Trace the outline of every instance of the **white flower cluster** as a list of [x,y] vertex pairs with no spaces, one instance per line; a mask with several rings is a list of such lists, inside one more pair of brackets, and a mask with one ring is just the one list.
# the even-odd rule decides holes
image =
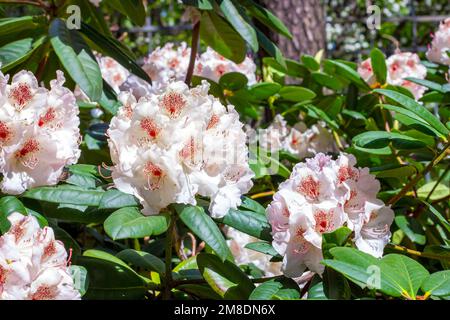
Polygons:
[[[283,150],[288,152],[296,156],[301,159],[309,156],[313,156],[318,153],[338,152],[338,149],[332,135],[327,129],[324,124],[320,122],[313,125],[309,128],[302,122],[298,122],[294,127],[290,127],[281,115],[276,115],[274,121],[268,128],[259,130],[258,133],[259,143],[261,147],[272,152]],[[251,130],[248,134],[252,135],[254,134]]]
[[120,91],[119,88],[127,79],[130,75],[130,72],[119,63],[111,57],[103,56],[97,54],[97,61],[99,65],[102,77],[114,90],[114,91],[118,93]]
[[11,224],[10,230],[0,237],[0,300],[81,300],[80,294],[74,287],[74,282],[67,267],[67,253],[63,244],[55,239],[53,230],[49,227],[40,228],[36,219],[32,216],[25,216],[18,213],[13,213],[7,217]]
[[226,231],[226,235],[229,239],[227,243],[235,259],[237,265],[244,265],[253,264],[259,269],[264,272],[265,276],[269,277],[276,276],[281,274],[281,262],[270,262],[271,257],[270,256],[257,251],[245,248],[246,245],[250,243],[259,241],[258,239],[237,230],[231,227],[227,227]]
[[78,116],[79,110],[73,93],[63,86],[65,80],[62,72],[57,70],[57,79],[50,81],[51,90],[39,86],[36,78],[31,72],[19,71],[12,79],[11,84],[7,84],[9,77],[0,73],[0,171],[3,175],[1,186],[2,192],[10,194],[19,194],[32,187],[57,184],[63,171],[64,166],[76,163],[80,155],[79,145],[81,138],[79,131],[80,120]]
[[267,210],[268,219],[272,227],[273,246],[277,252],[283,256],[283,271],[286,276],[293,277],[301,276],[306,267],[319,274],[323,272],[324,266],[320,264],[322,258],[322,234],[331,232],[340,227],[346,225],[354,232],[354,242],[359,249],[376,257],[382,257],[384,247],[389,241],[391,234],[389,229],[394,217],[394,212],[376,197],[381,185],[370,172],[368,168],[355,168],[356,159],[351,155],[341,154],[335,162],[329,156],[319,153],[313,158],[307,159],[305,163],[300,163],[295,166],[289,179],[282,183]]
[[426,54],[427,57],[430,61],[442,64],[448,65],[450,66],[450,17],[440,23],[439,28],[433,36],[433,39],[430,45]]
[[[420,99],[426,90],[426,88],[410,81],[406,80],[408,77],[421,79],[425,79],[427,72],[426,67],[420,63],[420,59],[417,54],[409,52],[399,52],[386,59],[386,64],[388,69],[387,76],[387,83],[392,85],[401,86],[410,90],[416,99]],[[376,80],[373,71],[370,58],[362,62],[358,68],[358,72],[367,83],[372,86],[376,84]]]
[[[173,43],[167,43],[162,47],[156,48],[148,57],[145,61],[143,68],[153,81],[151,87],[148,83],[134,75],[130,75],[126,81],[119,87],[123,91],[131,91],[137,99],[149,94],[162,91],[170,82],[177,81],[184,81],[186,76],[190,58],[191,48],[183,41],[177,48]],[[237,64],[223,57],[212,49],[208,47],[204,53],[196,57],[196,61],[194,70],[194,74],[211,80],[217,82],[219,81],[220,77],[226,73],[235,72],[243,73],[248,79],[248,85],[256,84],[256,64],[247,56],[242,63]]]
[[112,120],[108,132],[111,157],[114,164],[112,175],[118,189],[134,195],[140,199],[144,207],[143,214],[155,214],[172,203],[196,204],[195,194],[211,198],[210,213],[217,218],[226,214],[229,208],[235,208],[241,203],[240,196],[251,188],[253,173],[248,166],[248,149],[246,145],[246,137],[237,113],[231,105],[224,107],[219,100],[208,94],[209,84],[205,81],[199,86],[190,90],[183,82],[171,82],[162,93],[145,96],[137,101],[131,93],[121,93],[120,98],[123,104],[118,113]]

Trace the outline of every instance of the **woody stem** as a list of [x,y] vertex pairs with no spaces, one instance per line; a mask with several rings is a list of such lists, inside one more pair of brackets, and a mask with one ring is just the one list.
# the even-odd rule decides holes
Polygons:
[[194,70],[195,62],[196,59],[199,40],[200,26],[200,21],[199,21],[194,24],[192,34],[191,51],[190,55],[190,59],[186,76],[185,82],[188,86],[190,85]]

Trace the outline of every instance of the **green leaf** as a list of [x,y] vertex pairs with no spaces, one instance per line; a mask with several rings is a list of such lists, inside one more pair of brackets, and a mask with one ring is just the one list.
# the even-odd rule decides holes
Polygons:
[[51,43],[61,63],[68,72],[72,78],[80,87],[83,92],[93,101],[99,101],[102,91],[102,76],[98,65],[91,51],[80,35],[76,30],[68,30],[63,20],[56,18],[52,22],[49,28],[49,34],[51,38]]
[[8,18],[0,19],[0,36],[6,36],[11,34],[20,32],[26,30],[35,29],[36,25],[33,21],[34,18],[31,16],[22,16],[24,17],[12,18]]
[[331,72],[331,71],[336,74],[353,83],[359,88],[366,91],[370,90],[370,88],[367,84],[361,77],[356,70],[348,65],[338,61],[329,60],[325,60],[324,64],[327,69]]
[[127,207],[131,207],[139,205],[138,200],[134,196],[120,191],[116,189],[112,189],[105,192],[100,200],[99,209],[113,209]]
[[165,215],[144,216],[139,210],[138,208],[130,207],[122,208],[114,212],[105,220],[104,225],[105,231],[113,240],[131,238],[142,238],[148,236],[163,234],[167,229],[169,224],[169,217]]
[[8,44],[0,48],[0,63],[3,63],[1,68],[2,72],[6,72],[20,64],[26,61],[28,62],[32,59],[29,59],[34,52],[39,53],[39,51],[36,52],[37,49],[42,47],[47,38],[46,36],[42,36],[35,41],[30,44],[28,42],[33,39],[28,38],[16,41]]
[[255,287],[248,277],[243,272],[240,268],[227,260],[223,261],[214,255],[202,253],[197,256],[197,263],[200,271],[203,277],[215,292],[225,299],[247,299]]
[[377,89],[373,91],[383,95],[391,99],[399,104],[417,115],[421,119],[427,123],[440,133],[444,138],[450,134],[450,130],[445,127],[434,115],[423,106],[416,102],[415,100],[395,91],[383,89]]
[[411,165],[401,165],[401,166],[393,168],[382,170],[370,171],[378,178],[393,178],[404,179],[411,176],[416,173],[417,173],[417,168]]
[[115,39],[109,36],[104,35],[100,33],[94,28],[82,22],[80,31],[86,35],[91,41],[98,45],[102,53],[113,58],[118,62],[124,67],[137,76],[145,80],[151,84],[151,80],[147,73],[134,61],[133,55],[125,46],[125,48]]
[[251,86],[249,89],[249,94],[250,92],[251,96],[257,100],[265,100],[279,92],[280,88],[281,90],[281,86],[277,83],[264,82],[260,82]]
[[282,288],[282,284],[273,280],[271,280],[263,283],[254,289],[249,298],[249,300],[271,300],[276,293]]
[[314,72],[310,74],[314,80],[321,85],[326,87],[335,91],[341,90],[344,87],[342,83],[336,78],[327,74],[320,72]]
[[143,4],[143,1],[139,0],[108,0],[106,3],[119,12],[129,17],[132,22],[142,26],[145,24],[146,10]]
[[382,85],[386,83],[387,75],[387,69],[385,57],[382,51],[381,52],[378,48],[374,48],[371,52],[370,54],[371,60],[371,64],[376,78],[378,83]]
[[287,68],[287,62],[286,62],[280,49],[262,32],[258,29],[256,29],[258,40],[261,46],[270,56],[275,58],[276,62],[282,66],[283,68]]
[[271,227],[267,220],[266,216],[256,213],[252,211],[242,210],[238,210],[230,209],[226,215],[222,218],[221,222],[234,228],[240,231],[262,240],[272,241],[270,234]]
[[146,269],[147,270],[155,271],[160,274],[165,274],[165,265],[163,261],[159,258],[151,254],[146,252],[129,249],[125,249],[117,254],[116,257],[134,266]]
[[31,189],[25,192],[21,197],[27,198],[54,203],[61,203],[78,205],[91,206],[98,206],[102,197],[105,192],[96,190],[87,190],[76,186],[66,185],[60,185],[55,187],[40,187]]
[[367,148],[376,149],[388,146],[389,142],[392,142],[393,146],[399,149],[415,149],[425,147],[426,143],[418,139],[408,136],[404,134],[394,132],[378,131],[368,131],[370,132],[365,132],[353,137],[353,141],[357,146]]
[[246,7],[250,14],[257,20],[266,26],[279,33],[291,39],[292,35],[288,29],[281,20],[274,15],[267,9],[251,0],[245,0],[243,1],[239,1],[239,3]]
[[277,252],[272,246],[269,242],[261,241],[263,242],[255,242],[249,243],[245,245],[245,248],[253,250],[259,252],[269,255],[273,256],[277,256],[278,254]]
[[322,234],[322,250],[324,258],[332,258],[332,256],[329,251],[333,248],[336,247],[344,246],[348,240],[352,233],[352,232],[353,231],[346,227],[341,227],[331,232]]
[[285,165],[281,163],[279,159],[273,157],[265,150],[261,148],[256,149],[250,149],[251,158],[250,167],[255,174],[255,179],[257,179],[267,175],[272,175],[277,174],[287,179],[290,176],[290,172]]
[[319,70],[320,66],[320,65],[316,60],[315,58],[309,55],[303,55],[302,57],[301,55],[301,60],[303,63],[309,70],[314,71],[315,71]]
[[84,296],[88,288],[89,284],[87,272],[86,268],[85,268],[81,266],[74,265],[70,265],[69,268],[69,272],[73,280],[74,284],[74,288],[79,291],[81,296]]
[[243,18],[238,10],[234,5],[231,0],[218,0],[216,1],[219,5],[221,10],[225,17],[235,29],[250,46],[254,52],[257,52],[259,47],[258,46],[257,36],[255,31],[253,27]]
[[247,77],[243,74],[238,72],[231,72],[223,75],[219,80],[219,84],[224,88],[229,90],[236,91],[238,90],[246,87],[248,81]]
[[450,232],[450,224],[448,220],[438,211],[430,204],[424,201],[422,201],[428,208],[431,213],[435,216],[448,232]]
[[220,230],[211,218],[207,215],[202,207],[187,205],[177,205],[176,209],[180,218],[187,227],[196,235],[200,238],[205,241],[206,244],[210,246],[219,257],[224,260],[232,256],[225,240]]
[[423,245],[426,243],[426,236],[422,226],[421,226],[419,222],[415,219],[410,218],[403,215],[399,215],[395,217],[395,222],[398,227],[403,231],[410,240],[418,244]]
[[244,196],[242,199],[242,202],[240,206],[238,207],[245,209],[256,212],[257,213],[264,216],[266,215],[266,209],[258,202],[250,198]]
[[442,183],[438,183],[436,187],[436,181],[432,181],[422,186],[418,189],[417,190],[417,194],[420,199],[426,199],[434,187],[434,190],[429,199],[430,201],[434,201],[442,199],[446,197],[450,196],[450,187]]
[[316,95],[314,92],[309,89],[303,87],[295,86],[285,86],[279,91],[279,95],[284,99],[290,101],[297,102],[309,100],[312,100]]
[[204,11],[201,13],[200,30],[200,36],[203,41],[221,55],[228,59],[232,60],[233,62],[240,63],[245,59],[246,50],[245,43],[241,37],[226,20],[212,11]]
[[10,214],[16,212],[20,213],[26,215],[28,214],[26,209],[24,205],[18,199],[13,196],[5,196],[0,199],[0,234],[6,233],[11,228],[11,224],[7,218]]
[[143,299],[147,289],[146,285],[143,279],[127,266],[122,263],[113,262],[111,260],[85,256],[74,258],[76,264],[85,267],[88,273],[89,282],[89,286],[84,298],[89,299],[94,299],[98,300],[111,299],[117,300],[122,299]]
[[195,7],[201,10],[211,10],[213,9],[213,5],[212,0],[182,0],[183,4]]
[[422,283],[421,288],[426,294],[430,294],[434,296],[450,296],[450,270],[442,271],[436,272],[432,274]]
[[425,87],[438,92],[441,93],[445,93],[447,92],[444,87],[444,86],[432,81],[424,79],[421,79],[408,77],[404,79],[407,80]]

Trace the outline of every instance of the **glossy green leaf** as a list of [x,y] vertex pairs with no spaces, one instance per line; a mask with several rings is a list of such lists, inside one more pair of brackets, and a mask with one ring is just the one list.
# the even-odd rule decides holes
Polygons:
[[276,293],[282,288],[282,284],[273,280],[265,282],[264,282],[254,289],[249,298],[249,300],[271,300]]
[[270,233],[271,229],[266,217],[252,211],[242,210],[238,210],[230,209],[226,215],[222,218],[221,222],[243,232],[259,239],[264,240],[270,241],[271,239]]
[[436,181],[432,181],[417,189],[417,193],[418,197],[425,200],[433,189],[433,193],[430,195],[429,199],[430,201],[434,201],[442,199],[446,197],[450,196],[450,188],[449,186],[444,184],[445,183],[440,183],[436,185]]
[[248,81],[247,77],[243,74],[238,72],[231,72],[223,75],[219,80],[219,84],[225,89],[235,91],[246,87]]
[[73,280],[74,284],[74,288],[79,291],[81,296],[84,296],[87,291],[89,284],[89,282],[86,268],[85,268],[81,266],[74,265],[70,265],[69,268],[69,272]]
[[105,192],[100,200],[99,205],[99,209],[114,209],[118,208],[138,206],[139,202],[134,196],[120,191],[116,189],[112,189]]
[[83,92],[93,101],[99,101],[102,91],[102,76],[98,65],[93,55],[81,36],[76,30],[68,30],[63,20],[56,18],[52,22],[49,28],[50,41],[60,61],[72,78],[80,87]]
[[403,215],[399,215],[395,217],[395,222],[398,227],[403,231],[410,240],[418,244],[423,245],[426,243],[426,236],[422,226],[420,224],[417,220],[407,217]]
[[0,199],[0,234],[6,233],[10,228],[11,224],[7,218],[11,213],[17,212],[26,215],[28,214],[26,209],[24,205],[16,197],[12,196],[5,196]]
[[200,271],[203,277],[214,291],[222,297],[226,299],[247,299],[255,287],[248,277],[243,273],[239,267],[227,260],[223,261],[216,255],[202,253],[197,256],[197,263]]
[[310,70],[312,71],[316,71],[319,70],[320,66],[320,65],[316,60],[315,58],[309,55],[302,55],[301,58],[301,60],[306,67]]
[[382,51],[377,48],[375,48],[371,51],[370,55],[372,68],[376,78],[378,82],[382,85],[386,83],[387,75],[387,71],[386,60],[384,55]]
[[203,41],[217,52],[226,58],[240,64],[244,60],[246,52],[245,43],[241,37],[226,20],[212,11],[204,11],[201,13],[200,30],[200,36]]
[[106,3],[119,12],[129,17],[132,22],[137,24],[141,26],[144,25],[145,21],[146,14],[146,10],[143,4],[143,1],[139,0],[108,0]]
[[245,248],[249,249],[269,255],[273,256],[277,256],[278,254],[277,252],[272,246],[269,242],[252,242],[245,245]]
[[284,99],[290,101],[297,102],[309,100],[313,99],[316,95],[314,92],[309,89],[303,87],[295,86],[285,86],[279,91],[279,95]]
[[353,137],[353,141],[357,146],[367,148],[376,149],[388,146],[389,143],[392,142],[393,146],[399,149],[415,149],[425,147],[426,143],[418,139],[408,136],[404,134],[394,132],[378,131],[368,131],[370,132],[365,132]]
[[22,197],[34,199],[48,202],[57,203],[62,203],[78,205],[93,206],[98,206],[103,195],[105,191],[91,190],[87,190],[76,186],[66,185],[61,185],[54,187],[40,187],[31,189],[25,192]]
[[202,207],[187,205],[183,206],[178,204],[176,207],[179,217],[188,228],[214,250],[215,253],[223,260],[231,257],[231,253],[227,245],[223,235],[212,219],[207,215]]
[[160,274],[165,274],[165,265],[163,261],[159,258],[151,254],[146,252],[129,249],[125,249],[117,254],[116,257],[136,267],[139,267],[147,270],[154,271]]
[[132,207],[126,207],[118,210],[111,214],[104,222],[104,230],[113,240],[131,238],[142,238],[147,236],[158,235],[165,232],[167,230],[169,223],[169,217],[166,215],[143,216],[139,209]]
[[281,90],[281,86],[277,83],[264,82],[260,82],[251,86],[249,89],[249,91],[252,96],[253,97],[258,100],[265,100],[279,92],[280,88]]
[[430,294],[434,296],[450,296],[450,270],[443,271],[439,271],[432,274],[422,283],[421,288],[426,294]]

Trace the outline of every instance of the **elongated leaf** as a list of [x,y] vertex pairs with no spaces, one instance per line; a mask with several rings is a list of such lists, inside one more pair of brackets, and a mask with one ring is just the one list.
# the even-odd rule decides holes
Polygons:
[[313,72],[311,75],[314,80],[321,85],[336,91],[340,90],[343,88],[343,84],[337,79],[336,78],[325,73],[319,72]]
[[223,75],[219,80],[219,84],[225,89],[236,91],[238,90],[246,87],[248,81],[247,77],[243,74],[238,72],[231,72]]
[[261,46],[270,56],[274,57],[277,63],[279,64],[284,68],[288,68],[286,62],[280,49],[262,32],[258,29],[256,29],[258,40]]
[[187,206],[177,205],[176,208],[180,218],[187,227],[213,249],[218,256],[223,260],[231,257],[231,253],[221,232],[212,219],[205,213],[203,208],[196,206],[185,205]]
[[113,209],[126,207],[130,207],[139,205],[138,201],[133,195],[127,194],[115,189],[112,189],[105,192],[100,200],[99,209]]
[[263,100],[267,99],[271,96],[275,95],[281,89],[281,85],[277,84],[279,83],[260,82],[250,87],[249,91],[252,96],[253,97],[258,100]]
[[378,131],[368,131],[370,132],[365,132],[358,135],[353,138],[353,141],[357,146],[367,148],[376,149],[388,146],[389,142],[392,142],[394,146],[399,149],[414,149],[424,147],[426,146],[426,143],[418,139],[408,136],[404,134],[394,132]]
[[267,242],[253,242],[245,245],[245,248],[253,250],[259,252],[269,255],[273,256],[277,256],[278,255],[277,251],[273,248],[271,244]]
[[203,41],[217,52],[226,58],[231,60],[237,63],[241,63],[244,59],[246,54],[245,43],[241,37],[226,20],[212,11],[203,11],[201,15],[200,28],[200,36]]
[[383,89],[377,89],[373,91],[383,95],[389,98],[398,103],[405,108],[413,112],[423,120],[439,132],[443,136],[448,136],[450,132],[436,117],[423,106],[416,102],[415,100],[395,91]]
[[425,233],[422,226],[414,219],[412,219],[403,215],[399,215],[395,217],[395,222],[400,229],[406,234],[410,240],[418,244],[424,245],[426,242],[426,238]]
[[262,6],[251,0],[238,1],[243,5],[249,12],[253,17],[263,24],[275,31],[287,37],[288,38],[292,38],[292,35],[288,29],[281,20],[274,15],[268,10]]
[[432,274],[422,283],[421,287],[424,292],[431,295],[436,296],[450,296],[450,270],[442,271],[436,272]]
[[[438,200],[450,196],[450,188],[449,186],[442,183],[436,184],[435,180],[422,186],[418,189],[417,188],[417,193],[418,197],[425,200],[433,189],[433,193],[430,195],[429,200],[432,201]],[[447,181],[444,178],[443,181]]]
[[142,215],[138,208],[131,207],[126,208],[121,208],[113,213],[105,220],[104,225],[105,231],[113,240],[129,238],[142,238],[147,236],[158,235],[166,231],[168,227],[169,221],[168,216],[164,215],[146,216]]
[[325,62],[325,66],[331,70],[336,74],[354,83],[357,87],[362,89],[366,91],[370,89],[370,88],[361,77],[357,72],[357,71],[348,65],[343,63],[343,62],[331,60],[326,60]]
[[88,278],[87,271],[85,267],[74,265],[70,265],[69,268],[69,272],[73,280],[74,284],[74,288],[79,291],[81,296],[84,296],[88,288],[89,283]]
[[82,22],[80,31],[84,34],[93,42],[98,45],[102,53],[113,58],[123,66],[134,74],[150,83],[151,85],[151,80],[147,73],[137,64],[134,60],[133,54],[126,49],[122,47],[120,43],[115,39],[111,37],[103,35],[93,28],[87,24],[83,23]]
[[49,28],[49,34],[51,38],[51,43],[60,61],[64,67],[69,73],[72,78],[80,87],[83,92],[93,101],[99,101],[102,91],[102,78],[99,67],[88,47],[80,35],[76,30],[69,30],[61,19],[58,18],[53,20]]
[[225,17],[235,29],[250,46],[254,52],[258,52],[258,45],[257,36],[255,31],[253,27],[242,17],[240,13],[231,0],[216,0],[220,8]]
[[258,202],[252,199],[247,197],[244,197],[243,196],[241,205],[238,207],[255,212],[265,217],[266,213],[266,209]]
[[165,265],[163,261],[157,257],[151,254],[146,252],[129,249],[125,249],[117,254],[116,257],[120,259],[137,267],[144,268],[144,269],[158,272],[159,274],[163,274],[165,271]]
[[202,253],[197,256],[197,263],[200,271],[204,278],[214,291],[222,297],[226,299],[247,299],[255,287],[248,277],[242,272],[240,268],[227,260],[223,261],[215,255]]
[[91,190],[87,190],[79,187],[68,185],[61,185],[54,187],[42,187],[31,189],[25,192],[22,196],[28,198],[49,202],[56,203],[62,203],[78,205],[91,206],[98,206],[103,195],[105,191]]
[[144,25],[145,21],[146,11],[142,0],[108,0],[106,3],[116,10],[125,15],[129,17],[132,22],[137,24],[141,26]]
[[447,91],[444,86],[432,81],[424,79],[421,79],[408,77],[404,79],[407,80],[425,87],[431,89],[440,93],[446,93]]
[[251,294],[249,298],[249,300],[271,300],[276,293],[282,288],[282,284],[278,282],[272,280],[264,283],[255,288]]
[[258,214],[254,212],[245,210],[238,210],[230,209],[226,215],[222,218],[221,222],[247,234],[248,234],[262,240],[270,241],[271,239],[270,233],[271,229],[266,217]]
[[22,17],[12,18],[8,18],[0,19],[0,36],[4,36],[19,32],[21,31],[35,29],[36,25],[33,21],[33,17],[31,16],[24,16]]
[[371,52],[370,54],[373,71],[378,82],[382,85],[386,83],[387,73],[387,69],[385,57],[383,53],[377,48],[374,48]]
[[214,0],[182,0],[183,4],[195,7],[201,10],[212,10],[213,8],[213,4]]
[[295,86],[285,86],[279,91],[279,95],[283,98],[289,101],[298,102],[313,99],[316,95],[314,92],[309,89],[303,87]]

